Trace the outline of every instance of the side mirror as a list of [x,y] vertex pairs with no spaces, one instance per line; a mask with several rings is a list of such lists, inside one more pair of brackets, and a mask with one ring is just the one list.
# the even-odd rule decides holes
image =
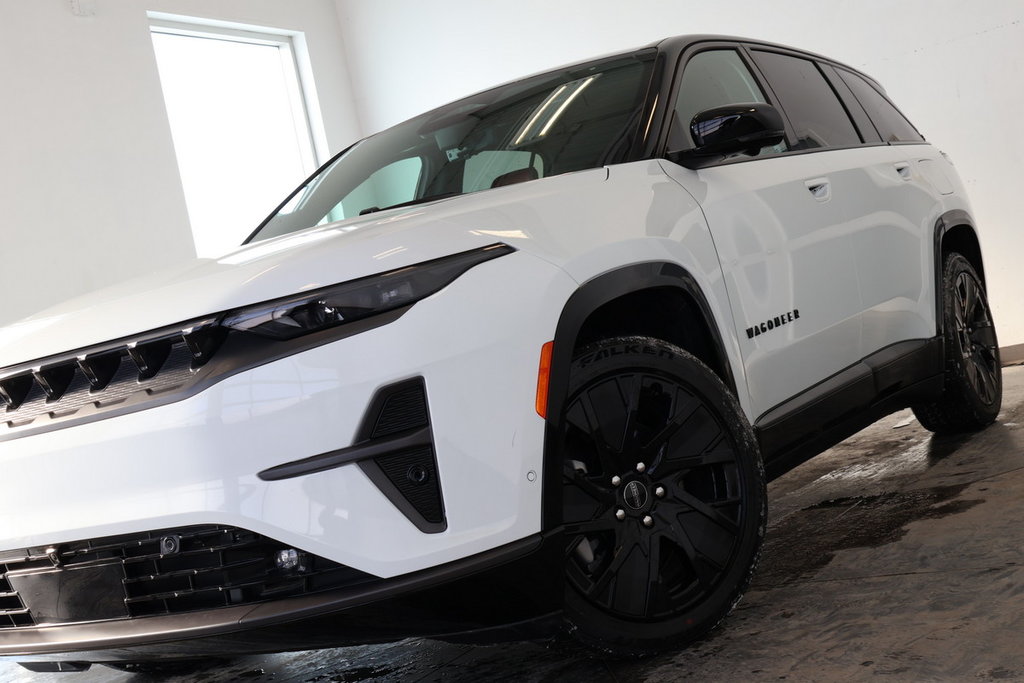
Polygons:
[[694,149],[669,153],[668,159],[690,168],[699,168],[727,156],[740,153],[755,154],[763,147],[777,144],[785,138],[784,124],[780,113],[772,105],[761,103],[741,103],[717,107],[703,111],[695,115],[690,124],[690,132],[695,145]]

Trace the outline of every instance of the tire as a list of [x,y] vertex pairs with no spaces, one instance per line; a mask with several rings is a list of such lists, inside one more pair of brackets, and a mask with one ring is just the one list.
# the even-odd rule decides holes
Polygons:
[[766,523],[766,499],[764,471],[755,437],[734,396],[713,372],[688,352],[662,341],[642,336],[603,340],[582,350],[574,360],[564,418],[566,429],[563,449],[563,515],[567,544],[565,564],[565,615],[572,633],[585,644],[619,656],[638,656],[684,645],[708,632],[724,618],[748,587],[759,556]]
[[970,262],[963,255],[953,252],[945,259],[941,289],[944,351],[944,388],[941,397],[933,403],[914,406],[913,411],[919,422],[930,431],[940,434],[950,434],[976,431],[994,422],[1001,408],[1002,390],[1001,367],[996,333],[984,287]]

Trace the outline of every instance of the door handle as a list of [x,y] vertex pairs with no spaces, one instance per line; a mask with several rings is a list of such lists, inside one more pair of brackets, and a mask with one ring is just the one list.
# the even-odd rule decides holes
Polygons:
[[830,200],[831,192],[830,181],[826,178],[817,178],[805,181],[805,185],[811,194],[817,201],[824,202]]
[[911,164],[905,162],[895,163],[894,166],[900,177],[904,180],[911,180],[912,176]]

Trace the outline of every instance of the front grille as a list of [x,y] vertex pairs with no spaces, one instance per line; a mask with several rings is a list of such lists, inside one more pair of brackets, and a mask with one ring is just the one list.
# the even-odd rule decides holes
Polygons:
[[221,344],[226,333],[212,320],[203,320],[153,332],[140,337],[90,348],[20,366],[0,370],[0,428],[12,429],[32,425],[42,418],[59,419],[74,416],[86,409],[103,410],[125,404],[137,396],[151,397],[178,389],[192,380],[199,369],[209,361]]
[[18,593],[14,591],[6,579],[7,565],[0,561],[0,629],[34,625],[34,621],[22,602]]
[[[375,577],[314,555],[298,552],[293,554],[295,567],[279,569],[276,559],[279,552],[291,550],[286,545],[252,532],[232,527],[211,525],[169,529],[62,544],[56,547],[27,549],[20,559],[0,564],[0,629],[28,626],[171,614],[251,604],[373,582]],[[107,593],[102,599],[83,599],[83,592]],[[58,597],[69,586],[76,590]]]

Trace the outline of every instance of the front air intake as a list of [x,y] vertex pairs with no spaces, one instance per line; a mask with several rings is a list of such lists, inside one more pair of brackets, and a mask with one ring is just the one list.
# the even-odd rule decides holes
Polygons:
[[[432,436],[425,443],[385,453],[359,462],[359,466],[392,503],[422,531],[435,534],[447,528]],[[425,430],[429,433],[430,421],[423,378],[416,378],[384,387],[374,396],[357,435],[357,442],[370,442]]]

